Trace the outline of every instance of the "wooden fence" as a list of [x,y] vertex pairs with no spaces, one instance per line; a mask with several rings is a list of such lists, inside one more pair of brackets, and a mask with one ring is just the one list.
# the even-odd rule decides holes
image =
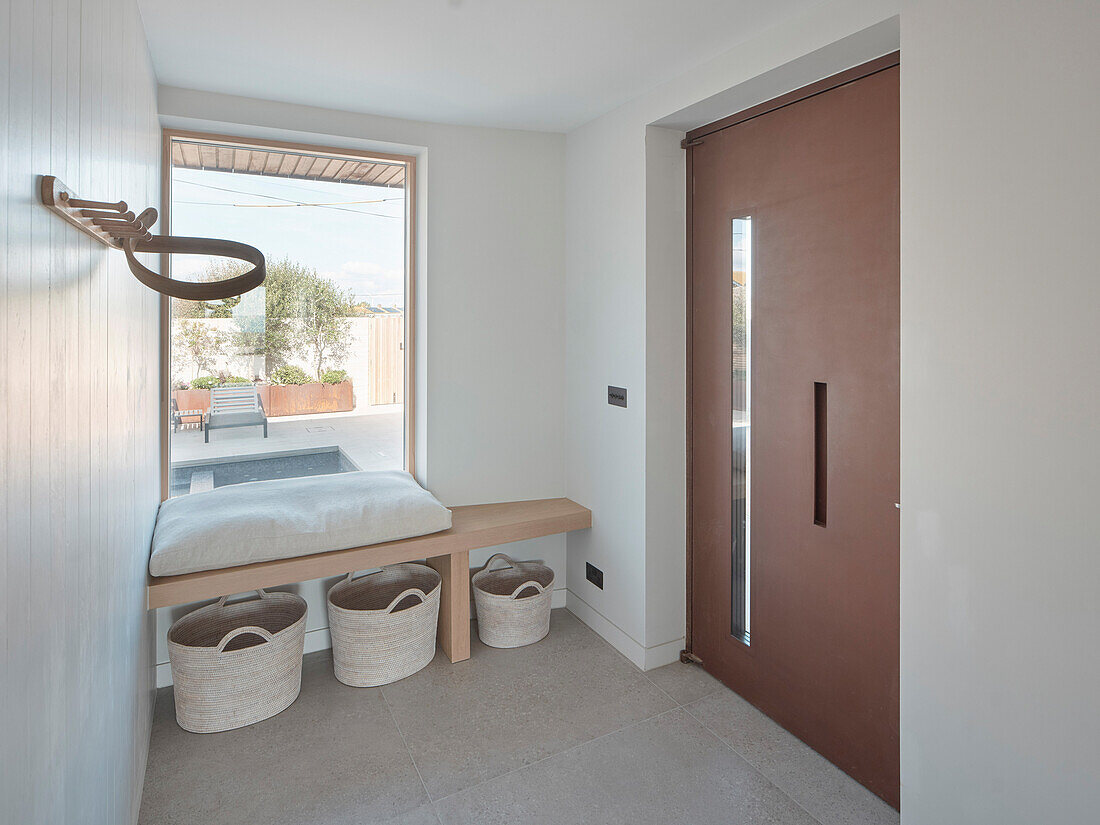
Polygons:
[[367,385],[367,405],[404,403],[404,315],[373,316],[368,327],[368,358],[372,368]]

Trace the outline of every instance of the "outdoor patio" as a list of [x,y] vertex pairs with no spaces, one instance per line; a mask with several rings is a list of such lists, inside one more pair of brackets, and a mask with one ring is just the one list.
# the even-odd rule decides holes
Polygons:
[[367,470],[398,469],[403,466],[403,405],[370,406],[353,412],[273,417],[268,418],[268,437],[264,438],[261,426],[248,426],[210,431],[208,444],[200,427],[192,425],[171,433],[171,464],[174,471],[182,467],[195,467],[246,458],[295,456],[338,448],[354,469]]

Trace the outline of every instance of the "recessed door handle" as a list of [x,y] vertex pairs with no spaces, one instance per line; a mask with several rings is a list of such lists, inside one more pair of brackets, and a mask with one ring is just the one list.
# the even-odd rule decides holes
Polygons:
[[814,504],[813,521],[815,525],[825,527],[827,520],[827,482],[828,478],[827,467],[828,460],[827,437],[827,384],[823,382],[814,382]]

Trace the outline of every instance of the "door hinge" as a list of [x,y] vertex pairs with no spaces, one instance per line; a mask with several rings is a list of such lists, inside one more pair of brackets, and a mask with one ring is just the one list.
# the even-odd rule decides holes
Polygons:
[[698,138],[691,140],[685,138],[680,144],[682,149],[687,149],[696,146],[702,145],[704,142],[704,138]]
[[680,652],[680,662],[686,664],[696,664],[703,665],[702,659],[685,649]]

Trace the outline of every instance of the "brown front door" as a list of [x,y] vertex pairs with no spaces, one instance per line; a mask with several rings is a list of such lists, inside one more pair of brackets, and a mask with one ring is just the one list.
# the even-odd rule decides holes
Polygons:
[[690,148],[691,250],[691,648],[709,672],[894,806],[899,805],[899,126],[897,60],[887,59],[790,97],[700,130],[702,142]]

